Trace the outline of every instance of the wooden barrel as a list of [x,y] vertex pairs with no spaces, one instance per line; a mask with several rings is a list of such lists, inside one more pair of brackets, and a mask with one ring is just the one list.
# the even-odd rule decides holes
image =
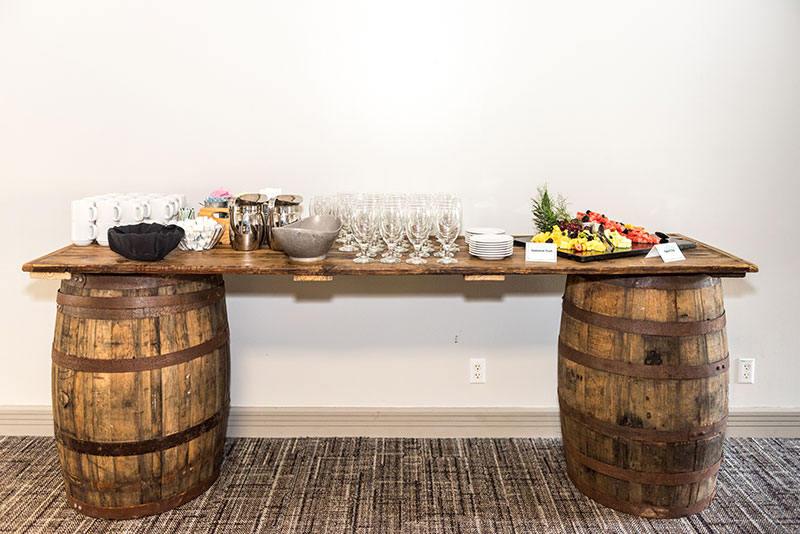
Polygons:
[[57,298],[58,306],[52,355],[52,398],[55,434],[68,502],[80,513],[96,517],[120,519],[153,515],[180,505],[203,493],[217,479],[222,461],[229,405],[230,366],[227,319],[222,276],[159,277],[155,276],[79,275],[63,282]]
[[561,426],[569,477],[580,491],[603,505],[635,515],[654,518],[673,518],[694,514],[706,508],[714,497],[717,473],[720,468],[727,417],[728,357],[722,289],[719,279],[706,276],[610,277],[592,278],[572,275],[567,278],[559,340],[558,381]]

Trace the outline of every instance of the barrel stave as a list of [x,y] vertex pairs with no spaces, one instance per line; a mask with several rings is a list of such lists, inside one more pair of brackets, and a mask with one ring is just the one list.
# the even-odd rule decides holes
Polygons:
[[[137,517],[173,507],[195,496],[215,478],[221,464],[229,400],[229,351],[227,341],[227,316],[221,292],[222,277],[207,276],[171,278],[86,275],[62,283],[61,293],[80,298],[58,308],[54,341],[53,390],[54,422],[68,499],[85,514],[106,517]],[[80,362],[133,361],[152,366],[148,358],[192,349],[207,341],[218,347],[205,351],[195,349],[185,360],[159,367],[120,372],[93,370],[65,368],[55,362],[55,351],[78,357]],[[108,448],[117,444],[127,448],[120,453],[72,450],[75,443]],[[168,297],[155,306],[132,297]],[[91,299],[116,298],[121,310],[101,300],[96,308]],[[210,420],[217,422],[182,438],[187,431]],[[168,296],[186,294],[179,303]],[[176,435],[179,442],[165,442],[165,438]]]
[[562,358],[559,364],[559,396],[568,406],[600,421],[626,427],[657,430],[690,430],[711,425],[725,418],[727,414],[727,373],[706,379],[688,380],[656,380],[635,378],[594,370]]
[[727,412],[728,354],[721,284],[718,279],[702,276],[654,277],[593,277],[569,276],[567,281],[559,340],[559,400],[561,407],[561,423],[569,476],[580,490],[599,502],[626,512],[648,517],[680,517],[701,511],[712,499],[721,458]]

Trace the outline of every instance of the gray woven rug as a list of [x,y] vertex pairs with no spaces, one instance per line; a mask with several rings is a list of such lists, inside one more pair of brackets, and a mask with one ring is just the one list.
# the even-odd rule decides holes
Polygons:
[[566,477],[561,442],[556,439],[389,439],[360,438],[231,439],[226,442],[226,458],[220,478],[207,493],[176,510],[140,520],[114,521],[85,518],[66,506],[54,442],[51,438],[0,437],[0,532],[53,533],[154,533],[183,532],[195,534],[225,532],[241,533],[260,532],[324,534],[335,533],[639,533],[759,533],[800,532],[800,439],[728,439],[716,498],[706,511],[688,518],[673,520],[648,520],[619,513],[594,503],[576,490]]

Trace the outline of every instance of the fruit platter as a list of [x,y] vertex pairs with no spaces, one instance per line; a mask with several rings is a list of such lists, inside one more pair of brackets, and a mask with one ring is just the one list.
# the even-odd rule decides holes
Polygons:
[[566,204],[562,196],[554,200],[549,195],[546,188],[539,188],[539,199],[534,199],[532,211],[535,224],[539,232],[532,236],[517,236],[514,243],[523,247],[527,242],[556,243],[558,256],[582,262],[604,260],[623,257],[646,255],[655,244],[671,242],[677,244],[680,249],[695,248],[697,243],[686,240],[674,238],[662,232],[649,232],[642,227],[616,221],[599,212],[588,210],[583,212],[579,211],[574,216],[570,216],[566,209]]

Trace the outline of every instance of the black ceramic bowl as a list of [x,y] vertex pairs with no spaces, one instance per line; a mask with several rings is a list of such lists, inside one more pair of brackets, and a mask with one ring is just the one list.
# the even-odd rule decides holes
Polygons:
[[111,250],[129,259],[140,261],[155,261],[163,259],[166,255],[178,246],[185,233],[181,227],[174,225],[165,226],[157,223],[142,223],[134,225],[115,227],[108,230],[108,239]]

